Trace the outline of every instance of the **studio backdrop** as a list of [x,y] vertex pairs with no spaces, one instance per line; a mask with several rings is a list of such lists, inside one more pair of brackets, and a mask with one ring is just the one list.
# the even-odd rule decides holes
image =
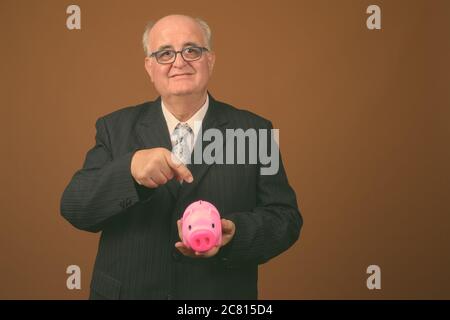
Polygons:
[[[270,119],[279,131],[279,142],[289,182],[295,191],[304,222],[300,238],[289,250],[260,267],[259,297],[263,299],[383,299],[450,298],[450,241],[450,205],[448,199],[450,187],[450,62],[450,1],[315,0],[295,1],[196,1],[108,0],[46,1],[2,0],[0,6],[1,70],[0,68],[2,164],[0,244],[0,299],[87,299],[100,234],[76,230],[59,214],[61,194],[75,172],[81,168],[87,151],[95,144],[95,122],[99,117],[124,107],[155,99],[157,95],[144,69],[144,56],[141,41],[146,22],[175,12],[205,19],[213,31],[213,46],[217,59],[209,90],[215,98]],[[81,272],[81,288],[68,289],[67,280],[71,274],[70,266],[77,266]]]

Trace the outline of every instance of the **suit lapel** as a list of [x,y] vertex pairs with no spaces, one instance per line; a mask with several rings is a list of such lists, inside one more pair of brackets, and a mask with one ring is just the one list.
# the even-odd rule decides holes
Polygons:
[[[138,122],[136,128],[137,135],[140,139],[141,147],[145,149],[161,147],[171,150],[172,146],[169,133],[166,122],[162,113],[161,104],[161,99],[159,98],[151,103],[146,109]],[[165,185],[175,199],[178,197],[178,192],[180,185],[176,179],[172,179],[167,183]]]

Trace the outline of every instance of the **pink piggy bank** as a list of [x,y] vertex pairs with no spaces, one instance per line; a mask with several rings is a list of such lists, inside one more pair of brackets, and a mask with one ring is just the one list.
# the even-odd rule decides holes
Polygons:
[[183,243],[188,247],[198,252],[205,252],[217,245],[220,245],[222,240],[222,231],[220,214],[215,206],[207,201],[201,200],[194,202],[187,207],[182,218],[182,231]]

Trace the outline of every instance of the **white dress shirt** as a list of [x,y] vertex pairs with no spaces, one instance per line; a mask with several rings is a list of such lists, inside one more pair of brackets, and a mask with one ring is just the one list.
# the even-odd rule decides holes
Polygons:
[[207,94],[206,100],[202,107],[189,119],[185,122],[180,122],[167,108],[162,100],[161,101],[162,110],[170,135],[174,132],[174,130],[178,123],[185,124],[186,122],[193,131],[194,137],[194,145],[195,145],[199,130],[201,127],[204,118],[208,109],[209,105],[209,98]]

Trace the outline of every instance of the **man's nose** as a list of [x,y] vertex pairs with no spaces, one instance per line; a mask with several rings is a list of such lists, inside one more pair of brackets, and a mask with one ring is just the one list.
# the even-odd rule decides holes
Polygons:
[[186,65],[186,61],[183,58],[181,54],[182,53],[178,53],[175,58],[175,62],[174,60],[173,65],[174,66],[178,68],[180,68]]

